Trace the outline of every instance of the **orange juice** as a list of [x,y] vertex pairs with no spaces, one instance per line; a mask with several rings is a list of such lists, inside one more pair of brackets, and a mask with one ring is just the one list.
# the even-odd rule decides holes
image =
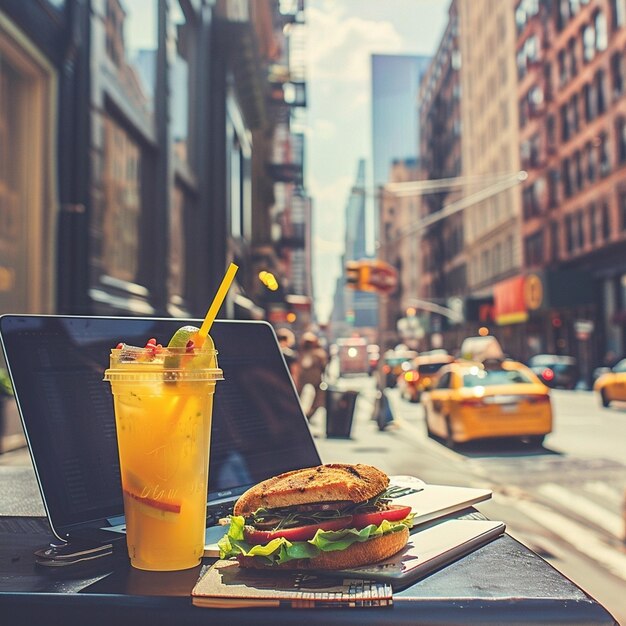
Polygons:
[[126,348],[112,351],[111,364],[104,377],[112,384],[126,522],[127,542],[131,564],[138,569],[163,571],[186,569],[198,565],[203,555],[204,545],[210,438],[213,398],[216,381],[222,378],[215,357],[215,350],[204,349],[197,355],[181,349],[167,348],[156,358],[141,348]]

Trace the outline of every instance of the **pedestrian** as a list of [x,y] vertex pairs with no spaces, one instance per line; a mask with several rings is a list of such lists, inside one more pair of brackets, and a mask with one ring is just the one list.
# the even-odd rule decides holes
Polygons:
[[276,331],[278,341],[280,348],[293,380],[297,381],[297,373],[299,368],[298,361],[298,356],[295,348],[295,335],[289,328],[281,328]]
[[299,368],[296,387],[301,400],[306,393],[307,386],[312,386],[314,394],[311,404],[305,410],[306,417],[310,420],[318,409],[324,405],[325,395],[322,386],[324,375],[328,361],[327,353],[321,345],[317,336],[311,332],[305,332],[302,336],[298,359]]

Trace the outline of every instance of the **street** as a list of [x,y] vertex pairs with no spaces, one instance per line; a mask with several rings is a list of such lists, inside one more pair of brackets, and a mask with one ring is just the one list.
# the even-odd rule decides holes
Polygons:
[[465,444],[453,450],[426,436],[422,406],[401,400],[397,390],[388,390],[395,421],[382,433],[371,419],[375,391],[373,379],[364,376],[337,380],[340,389],[352,389],[360,391],[350,440],[325,439],[322,410],[314,416],[312,425],[323,462],[365,462],[378,466],[389,474],[413,474],[429,483],[449,484],[491,488],[494,492],[493,499],[476,507],[488,517],[505,521],[508,533],[531,548],[610,610],[620,622],[626,624],[626,549],[622,511],[626,481],[626,405],[603,409],[592,392],[555,390],[551,393],[554,413],[554,431],[539,448],[511,441],[495,441]]
[[[622,511],[626,474],[623,443],[626,439],[626,405],[603,409],[592,392],[553,390],[554,430],[539,449],[521,443],[496,441],[461,445],[453,451],[426,436],[422,406],[401,400],[397,390],[388,390],[395,420],[382,432],[372,418],[375,393],[374,380],[366,376],[335,380],[337,388],[359,390],[350,440],[326,438],[324,408],[313,416],[311,428],[323,462],[370,463],[390,474],[412,474],[429,483],[491,488],[494,498],[476,506],[488,518],[505,522],[509,534],[535,551],[609,610],[620,623],[626,624],[626,549]],[[31,466],[27,448],[0,455],[0,465]],[[44,515],[44,510],[28,511],[19,508],[14,513]],[[33,478],[32,490],[35,495],[37,488]]]

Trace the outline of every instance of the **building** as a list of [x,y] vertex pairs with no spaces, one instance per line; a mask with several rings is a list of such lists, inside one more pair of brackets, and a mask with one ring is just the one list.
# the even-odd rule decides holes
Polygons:
[[375,54],[371,58],[372,102],[372,145],[373,185],[376,189],[390,181],[391,169],[398,160],[419,159],[420,135],[416,106],[420,82],[430,63],[430,56]]
[[[421,229],[421,274],[419,298],[433,305],[447,308],[452,299],[463,297],[467,283],[467,254],[465,248],[464,219],[461,212],[454,212],[442,219],[436,216],[462,196],[458,181],[463,171],[462,127],[463,123],[461,102],[462,94],[460,35],[458,0],[453,0],[449,9],[449,19],[441,41],[420,87],[419,98],[419,125],[421,129],[420,166],[425,179],[439,182],[427,193],[422,193],[421,212],[420,218],[424,225]],[[447,316],[432,312],[429,316],[430,339],[434,334],[439,345],[442,332],[453,334]],[[453,337],[445,343],[455,343]],[[423,347],[441,347],[427,345]]]
[[[287,4],[275,0],[161,1],[138,4],[123,1],[45,0],[35,3],[5,0],[0,9],[0,305],[2,311],[203,317],[230,260],[241,266],[222,313],[230,317],[268,317],[267,289],[258,279],[259,268],[276,272],[282,301],[293,295],[310,299],[310,251],[307,237],[310,203],[303,185],[303,139],[291,125],[294,110],[305,106],[305,80],[290,45],[303,28],[303,0]],[[279,185],[291,185],[280,211],[275,208]],[[276,223],[285,224],[285,232],[277,232]]]
[[366,199],[367,191],[366,183],[365,160],[361,159],[358,163],[355,181],[347,201],[345,215],[345,251],[341,258],[342,270],[340,278],[337,282],[337,290],[343,292],[342,296],[334,295],[334,306],[330,319],[334,337],[348,336],[353,332],[358,332],[369,337],[373,341],[377,325],[377,314],[378,304],[376,295],[368,292],[354,291],[346,286],[345,268],[348,261],[368,258],[366,247]]
[[[521,194],[519,185],[506,185],[507,178],[515,176],[520,169],[518,122],[517,79],[515,64],[516,33],[513,8],[510,2],[493,3],[486,0],[458,0],[459,32],[459,48],[461,53],[462,175],[468,182],[465,195],[484,193],[487,197],[468,205],[463,212],[464,245],[467,264],[466,272],[468,312],[472,311],[471,303],[487,302],[493,297],[494,285],[520,273],[522,264],[520,232],[521,224]],[[499,334],[503,343],[512,353],[519,354],[523,336],[509,328],[494,329],[490,316],[479,320],[470,314],[469,325],[462,331],[475,334],[477,326],[483,323]]]
[[411,55],[372,55],[371,73],[372,79],[372,140],[373,186],[377,193],[377,204],[374,211],[374,235],[377,257],[394,266],[399,271],[400,285],[394,294],[379,297],[379,343],[389,347],[397,344],[399,339],[397,323],[405,314],[403,300],[409,297],[417,297],[417,284],[419,234],[401,237],[397,242],[392,243],[391,238],[399,235],[402,229],[419,220],[418,197],[408,198],[403,195],[396,195],[385,186],[390,183],[394,185],[415,179],[419,160],[420,138],[419,120],[417,114],[417,99],[420,83],[429,65],[430,57]]
[[626,5],[622,0],[599,0],[595,2],[539,3],[526,1],[516,2],[518,93],[522,165],[530,172],[523,189],[523,250],[526,273],[537,274],[544,296],[530,312],[525,326],[534,350],[574,354],[579,360],[586,378],[608,351],[621,356],[626,350],[626,188],[623,181],[626,169]]
[[424,335],[424,323],[428,319],[420,315],[421,324],[416,328],[401,321],[409,315],[417,318],[415,307],[421,281],[421,265],[422,261],[420,252],[421,234],[419,230],[413,230],[420,220],[422,197],[410,188],[410,183],[417,180],[421,174],[416,159],[397,159],[392,166],[387,184],[382,187],[380,202],[379,242],[377,257],[395,268],[398,273],[399,283],[397,289],[391,294],[379,297],[379,343],[383,349],[392,348],[400,342],[408,345],[413,349],[421,348],[420,341]]

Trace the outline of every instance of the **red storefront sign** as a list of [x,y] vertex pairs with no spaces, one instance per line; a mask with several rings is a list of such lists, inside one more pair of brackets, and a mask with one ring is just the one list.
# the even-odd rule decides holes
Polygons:
[[526,281],[526,276],[518,276],[502,282],[494,286],[494,314],[495,322],[499,325],[504,325],[525,322],[528,318],[528,312],[525,295]]

